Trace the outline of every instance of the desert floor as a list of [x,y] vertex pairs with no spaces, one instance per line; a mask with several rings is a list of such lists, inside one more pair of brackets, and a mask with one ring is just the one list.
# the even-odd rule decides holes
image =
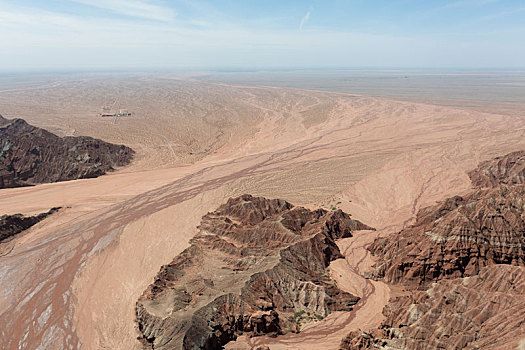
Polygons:
[[[470,189],[467,173],[483,160],[525,148],[525,121],[522,104],[460,100],[418,101],[283,88],[237,86],[191,79],[187,77],[138,75],[122,77],[98,75],[50,79],[12,86],[0,80],[0,113],[7,118],[18,117],[62,135],[87,135],[130,146],[138,152],[134,164],[97,179],[80,180],[0,191],[0,214],[42,212],[59,205],[65,208],[0,248],[0,348],[70,348],[99,349],[140,349],[134,318],[134,304],[161,267],[186,248],[202,216],[233,196],[245,193],[283,199],[308,207],[341,208],[378,231],[364,231],[339,243],[346,257],[331,264],[332,276],[342,288],[363,298],[352,313],[335,313],[320,322],[307,326],[302,333],[272,338],[241,338],[227,348],[246,349],[269,343],[272,349],[337,349],[340,340],[349,330],[376,327],[381,321],[381,310],[392,292],[387,285],[361,277],[374,262],[365,249],[376,236],[388,234],[412,222],[419,208]],[[101,105],[116,100],[137,115],[114,120],[96,117]]]

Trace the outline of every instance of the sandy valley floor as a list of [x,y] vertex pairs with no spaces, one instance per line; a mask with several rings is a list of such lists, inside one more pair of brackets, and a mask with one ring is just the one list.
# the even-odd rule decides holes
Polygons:
[[[364,248],[376,235],[385,235],[411,222],[420,207],[468,190],[470,185],[466,173],[482,160],[525,148],[525,117],[514,108],[509,113],[471,107],[472,103],[432,104],[353,95],[280,88],[244,87],[166,77],[138,75],[133,77],[108,79],[98,76],[64,79],[12,89],[0,87],[0,112],[5,118],[21,117],[33,124],[64,135],[88,135],[131,146],[138,151],[137,160],[130,166],[103,177],[0,191],[0,214],[43,212],[54,206],[65,207],[60,213],[42,222],[0,249],[0,347],[7,349],[30,348],[52,349],[56,348],[115,349],[140,348],[134,321],[135,302],[161,267],[186,248],[203,214],[214,209],[228,198],[245,193],[283,198],[293,203],[310,207],[341,208],[379,231],[362,233],[339,243],[346,257],[332,264],[331,271],[339,286],[363,298],[352,313],[336,313],[300,333],[276,338],[242,338],[227,346],[232,349],[248,349],[259,344],[270,344],[271,349],[336,349],[340,340],[349,330],[376,327],[381,321],[380,311],[389,298],[390,290],[384,283],[368,281],[360,275],[373,263]],[[113,121],[95,116],[101,104],[117,97],[138,115]]]

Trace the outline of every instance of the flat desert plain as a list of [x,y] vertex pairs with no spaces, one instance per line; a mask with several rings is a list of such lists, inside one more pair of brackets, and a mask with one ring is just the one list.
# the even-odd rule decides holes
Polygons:
[[[352,312],[337,312],[297,333],[274,337],[242,337],[226,346],[231,349],[248,349],[267,344],[273,349],[337,349],[342,338],[351,330],[376,328],[382,321],[381,310],[393,292],[386,284],[361,277],[374,262],[365,247],[377,237],[387,235],[411,223],[420,208],[471,189],[467,173],[481,161],[525,148],[525,121],[522,103],[476,101],[472,99],[431,101],[418,97],[418,101],[338,92],[325,92],[281,87],[245,86],[173,75],[94,75],[51,77],[15,84],[13,78],[0,80],[0,113],[7,118],[17,117],[61,135],[86,135],[131,147],[138,153],[131,165],[99,178],[0,190],[0,214],[35,214],[60,205],[63,209],[0,248],[0,347],[7,349],[140,349],[134,309],[138,299],[160,269],[188,246],[201,217],[231,197],[246,193],[281,199],[310,208],[340,208],[378,231],[363,231],[338,243],[346,258],[333,261],[330,270],[339,287],[361,298]],[[101,105],[117,100],[136,115],[114,119],[97,116]]]

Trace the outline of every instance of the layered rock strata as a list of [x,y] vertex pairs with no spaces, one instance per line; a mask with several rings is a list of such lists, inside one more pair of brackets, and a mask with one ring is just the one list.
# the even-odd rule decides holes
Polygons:
[[139,330],[145,347],[159,349],[217,349],[242,333],[253,336],[264,334],[281,334],[288,331],[299,332],[300,320],[308,315],[312,319],[319,320],[334,311],[350,311],[359,298],[339,289],[333,280],[328,276],[327,269],[331,261],[342,257],[334,240],[345,237],[351,237],[353,230],[371,229],[340,210],[329,212],[321,209],[312,211],[277,199],[272,200],[246,195],[229,200],[215,211],[203,216],[198,233],[191,241],[191,246],[178,256],[168,265],[162,267],[153,284],[146,290],[137,303],[136,310]]
[[419,212],[414,225],[386,238],[376,240],[369,248],[372,253],[380,258],[377,263],[377,276],[390,283],[400,283],[418,285],[423,287],[432,282],[445,278],[463,277],[476,275],[485,266],[497,264],[525,265],[525,185],[500,185],[493,188],[481,189],[462,197],[457,195],[435,206],[423,209]]
[[482,268],[477,276],[443,280],[433,284],[425,291],[416,291],[412,294],[394,299],[383,311],[386,319],[381,328],[368,332],[352,332],[341,343],[341,349],[405,349],[409,350],[452,349],[516,349],[524,345],[525,333],[525,268],[507,265],[495,265]]
[[513,349],[525,346],[525,192],[524,178],[525,152],[515,152],[483,163],[469,174],[476,189],[464,196],[456,196],[434,206],[420,210],[414,225],[390,237],[377,239],[368,249],[377,257],[375,276],[393,284],[403,284],[406,294],[395,298],[382,310],[386,319],[378,329],[351,332],[341,343],[341,349]]
[[473,171],[469,172],[469,176],[473,184],[478,187],[494,187],[503,184],[511,185],[516,184],[525,184],[525,151],[516,151],[508,154],[504,156],[495,158],[482,163]]

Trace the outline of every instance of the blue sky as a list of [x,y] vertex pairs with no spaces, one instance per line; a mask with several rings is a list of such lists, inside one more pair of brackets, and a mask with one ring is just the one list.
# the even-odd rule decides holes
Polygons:
[[349,68],[370,67],[381,68],[525,68],[525,0],[463,0],[441,1],[411,0],[317,0],[313,1],[233,0],[26,0],[8,1],[0,0],[0,40],[1,44],[0,71],[31,70],[188,69],[316,68]]

